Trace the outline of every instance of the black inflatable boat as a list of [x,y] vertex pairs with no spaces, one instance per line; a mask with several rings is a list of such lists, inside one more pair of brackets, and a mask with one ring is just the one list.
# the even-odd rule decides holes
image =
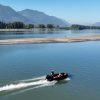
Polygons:
[[67,78],[68,78],[68,73],[60,73],[54,74],[54,72],[51,72],[51,75],[47,75],[46,78],[48,81],[54,81],[54,80],[58,81],[63,80]]

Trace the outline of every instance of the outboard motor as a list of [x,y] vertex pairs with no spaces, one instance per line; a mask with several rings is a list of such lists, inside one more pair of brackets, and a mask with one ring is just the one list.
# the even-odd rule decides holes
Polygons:
[[53,81],[53,76],[51,75],[47,75],[46,78],[48,81]]

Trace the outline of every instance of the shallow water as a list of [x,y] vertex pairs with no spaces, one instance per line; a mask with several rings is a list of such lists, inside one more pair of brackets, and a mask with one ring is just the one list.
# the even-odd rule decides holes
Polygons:
[[[47,100],[45,99],[52,100],[99,100],[100,98],[100,52],[100,42],[95,42],[91,41],[93,42],[88,42],[68,43],[41,44],[13,45],[1,45],[0,48],[0,96],[0,100]],[[68,72],[70,76],[70,81],[65,81],[58,83],[55,82],[49,83],[45,80],[45,75],[49,73],[52,69],[58,72],[62,71],[63,72]]]
[[5,39],[10,39],[25,38],[40,38],[55,37],[63,37],[74,36],[89,35],[96,35],[100,34],[100,30],[59,30],[57,31],[40,31],[26,32],[16,32],[18,33],[14,32],[0,32],[0,40]]

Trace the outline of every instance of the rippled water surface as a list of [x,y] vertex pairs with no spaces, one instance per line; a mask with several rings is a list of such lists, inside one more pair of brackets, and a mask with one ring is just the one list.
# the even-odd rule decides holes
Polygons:
[[[14,45],[0,45],[0,100],[99,100],[100,98],[100,42],[92,41],[91,42],[87,42],[69,43],[54,43],[46,44],[34,44]],[[49,82],[45,80],[45,75],[49,73],[52,69],[56,71],[57,72],[68,72],[70,77],[68,79],[58,83],[54,81],[53,82]]]

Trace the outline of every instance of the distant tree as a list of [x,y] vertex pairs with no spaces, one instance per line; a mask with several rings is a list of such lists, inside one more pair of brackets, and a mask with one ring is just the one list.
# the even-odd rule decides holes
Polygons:
[[39,26],[37,27],[41,28],[45,28],[47,27],[43,24],[39,24]]
[[12,23],[7,23],[6,25],[6,29],[13,29],[13,27]]
[[5,29],[6,27],[6,23],[2,22],[0,22],[0,29]]
[[[47,26],[46,26],[43,24],[39,24],[38,28],[42,28],[44,30],[46,28],[51,29],[49,30],[53,30],[55,28],[63,29],[70,30],[77,30],[90,29],[100,29],[100,26],[87,26],[83,25],[73,24],[72,26],[68,27],[60,27],[59,25],[55,26],[51,24],[47,24]],[[0,22],[0,29],[31,29],[35,27],[33,24],[26,24],[26,25],[22,22],[17,21],[19,22],[5,23],[1,21]]]
[[34,28],[34,25],[32,24],[29,24],[25,25],[26,30],[27,29],[30,29]]
[[47,24],[47,28],[51,29],[54,28],[54,25],[50,24]]
[[56,28],[60,28],[59,24],[58,26],[57,24]]
[[73,30],[78,30],[89,29],[91,27],[83,25],[74,24],[69,28]]
[[13,22],[12,25],[13,28],[16,29],[21,29],[25,28],[25,24],[22,22]]

